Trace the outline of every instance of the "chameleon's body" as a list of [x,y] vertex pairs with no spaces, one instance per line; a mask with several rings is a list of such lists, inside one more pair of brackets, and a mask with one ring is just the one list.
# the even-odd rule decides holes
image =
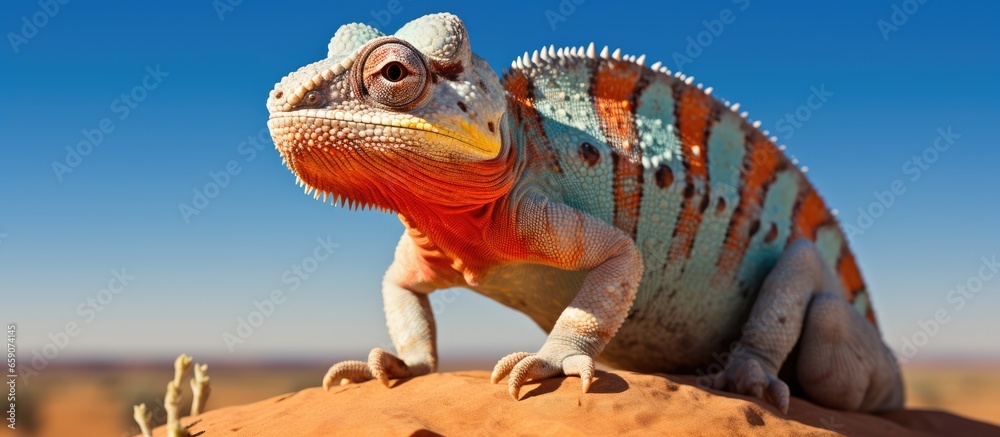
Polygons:
[[[758,128],[685,77],[639,59],[582,48],[546,49],[517,60],[501,82],[484,61],[471,53],[465,28],[456,17],[442,13],[414,20],[390,38],[363,24],[342,26],[331,42],[329,57],[289,75],[277,85],[268,102],[275,144],[308,193],[397,212],[406,228],[383,284],[388,325],[400,358],[376,348],[366,362],[345,362],[332,367],[323,383],[421,375],[437,368],[434,325],[426,294],[443,287],[466,286],[529,316],[551,335],[538,354],[515,353],[497,363],[494,381],[510,374],[510,391],[515,397],[523,382],[564,373],[582,375],[585,391],[593,376],[593,359],[629,370],[680,372],[723,370],[712,378],[716,387],[766,398],[787,409],[788,387],[775,377],[782,366],[816,402],[847,409],[874,410],[899,406],[903,395],[895,363],[879,337],[863,281],[837,222],[806,178]],[[797,362],[785,363],[798,344]]]

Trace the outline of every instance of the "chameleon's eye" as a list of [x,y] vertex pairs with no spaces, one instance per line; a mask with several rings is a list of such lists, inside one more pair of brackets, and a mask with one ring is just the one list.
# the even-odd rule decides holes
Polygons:
[[313,108],[320,107],[325,103],[325,99],[322,94],[318,90],[313,90],[306,93],[303,97],[301,101],[301,106]]
[[364,93],[375,102],[390,109],[401,110],[408,109],[419,102],[429,88],[429,74],[422,56],[413,48],[404,42],[392,39],[372,48],[363,59],[360,80]]

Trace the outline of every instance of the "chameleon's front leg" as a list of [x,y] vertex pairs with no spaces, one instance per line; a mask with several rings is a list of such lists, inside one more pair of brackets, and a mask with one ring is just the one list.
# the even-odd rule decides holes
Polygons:
[[389,332],[398,356],[379,348],[374,348],[370,353],[367,361],[343,361],[332,366],[323,378],[323,387],[328,390],[331,386],[345,381],[356,382],[378,379],[388,386],[389,380],[427,374],[437,370],[436,330],[428,293],[440,287],[428,278],[420,267],[411,237],[405,233],[396,249],[395,259],[383,279],[382,288],[384,307]]
[[547,378],[561,374],[581,376],[584,393],[589,389],[594,371],[594,360],[620,328],[634,300],[642,273],[643,264],[640,252],[631,238],[618,229],[588,214],[565,205],[551,202],[543,198],[529,198],[517,211],[518,232],[537,262],[569,270],[589,270],[580,291],[559,317],[542,348],[536,353],[514,353],[500,360],[494,369],[491,377],[493,384],[510,374],[508,389],[511,396],[517,400],[521,386],[527,381]]

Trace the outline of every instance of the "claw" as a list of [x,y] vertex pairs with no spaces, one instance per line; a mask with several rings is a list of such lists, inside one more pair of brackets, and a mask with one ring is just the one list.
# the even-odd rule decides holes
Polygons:
[[584,355],[577,355],[566,358],[563,362],[563,373],[567,375],[579,375],[582,381],[582,392],[587,393],[592,382],[595,369],[595,363],[591,357]]
[[561,369],[549,361],[537,355],[532,354],[515,365],[510,374],[508,391],[515,400],[518,400],[520,389],[526,382],[548,378],[559,374]]
[[496,365],[491,375],[491,382],[496,383],[505,377],[509,375],[508,392],[514,400],[518,400],[521,387],[529,381],[544,379],[560,374],[571,375],[579,375],[582,381],[582,392],[586,393],[592,384],[595,367],[593,359],[586,355],[574,355],[564,358],[549,358],[528,352],[517,352],[509,355],[501,359]]
[[533,354],[526,357],[515,365],[511,371],[508,386],[508,391],[514,400],[518,400],[520,388],[537,373],[537,367],[543,364],[542,360]]
[[771,378],[770,384],[768,385],[767,392],[768,397],[771,403],[777,407],[783,414],[787,414],[789,406],[790,392],[788,386],[781,381],[775,378]]

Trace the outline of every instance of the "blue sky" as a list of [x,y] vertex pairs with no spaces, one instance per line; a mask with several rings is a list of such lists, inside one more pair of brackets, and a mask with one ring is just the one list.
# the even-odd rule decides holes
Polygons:
[[[29,0],[10,7],[0,23],[8,44],[1,49],[4,97],[0,103],[4,135],[0,152],[0,320],[17,323],[23,360],[48,351],[55,361],[82,358],[136,359],[172,356],[182,352],[219,359],[334,359],[365,356],[369,348],[387,342],[378,284],[402,228],[394,215],[338,209],[301,194],[264,131],[266,94],[285,73],[325,56],[327,42],[341,23],[368,21],[390,32],[422,14],[449,10],[465,20],[474,50],[500,71],[522,52],[546,45],[608,44],[682,70],[715,89],[718,96],[736,101],[780,137],[845,223],[858,224],[858,208],[868,209],[894,183],[904,190],[853,242],[887,340],[897,351],[916,340],[914,359],[1000,355],[1000,278],[976,283],[983,257],[1000,255],[997,130],[1000,32],[992,21],[1000,12],[997,4],[967,1],[918,3],[886,0],[844,3],[766,4],[757,0],[641,3],[556,0],[488,7],[482,2],[444,2],[433,6],[409,0],[381,2],[243,2],[230,8],[221,2],[70,2],[57,8]],[[467,291],[435,296],[442,358],[538,349],[545,335],[524,316]],[[243,342],[228,348],[224,339],[277,289],[283,290],[280,302]],[[185,218],[178,205],[194,205],[195,190],[212,197]],[[946,151],[932,151],[940,128],[954,133]],[[980,289],[960,307],[956,287],[962,283]],[[85,157],[66,156],[82,142],[96,143]],[[927,321],[942,313],[947,321],[936,328]],[[816,89],[826,90],[825,101],[810,97]]]

